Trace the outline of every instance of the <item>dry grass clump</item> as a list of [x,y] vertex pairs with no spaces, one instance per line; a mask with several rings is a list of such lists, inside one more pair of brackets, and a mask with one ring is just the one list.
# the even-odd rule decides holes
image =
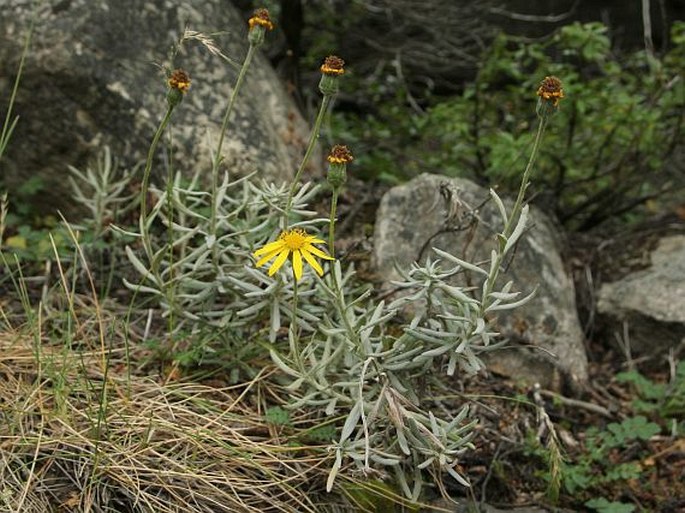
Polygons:
[[298,434],[305,432],[301,426],[313,424],[305,418],[296,418],[285,436],[278,427],[267,423],[259,409],[268,388],[274,390],[274,384],[266,384],[266,371],[250,382],[239,386],[218,388],[195,383],[162,384],[148,377],[126,376],[118,353],[103,355],[101,351],[79,351],[58,346],[34,343],[33,338],[14,332],[0,333],[0,511],[31,513],[58,512],[302,512],[343,511],[343,499],[322,491],[330,465],[327,453],[319,447],[299,441]]

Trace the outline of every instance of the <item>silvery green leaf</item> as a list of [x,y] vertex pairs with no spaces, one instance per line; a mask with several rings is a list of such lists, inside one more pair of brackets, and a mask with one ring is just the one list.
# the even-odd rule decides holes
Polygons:
[[442,355],[454,348],[453,344],[445,344],[433,349],[429,350],[422,353],[418,358],[422,360],[428,358],[435,358]]
[[139,284],[134,284],[130,282],[125,278],[122,278],[123,282],[125,286],[131,290],[145,293],[149,293],[161,296],[163,296],[162,292],[157,289]]
[[116,233],[118,233],[125,236],[136,238],[138,238],[142,237],[141,233],[137,232],[133,232],[126,230],[116,225],[110,225],[110,228]]
[[401,459],[398,457],[393,455],[381,456],[373,451],[370,455],[370,459],[376,463],[386,466],[395,466],[401,464]]
[[497,272],[498,262],[498,256],[496,251],[492,249],[491,253],[490,262],[490,269],[488,274],[489,278],[491,276],[495,276]]
[[484,332],[486,324],[485,325],[485,320],[482,318],[477,318],[476,321],[476,328],[473,333],[476,334],[480,334]]
[[396,425],[396,435],[398,444],[401,450],[405,455],[409,456],[411,453],[406,437],[403,431],[403,426]]
[[399,392],[403,394],[409,392],[402,382],[397,377],[394,372],[388,372],[387,376],[392,387]]
[[492,297],[500,301],[509,301],[513,299],[514,299],[520,295],[520,292],[507,293],[505,292],[491,292],[489,297]]
[[444,339],[431,336],[426,334],[422,332],[422,328],[417,328],[419,329],[413,330],[406,329],[406,332],[411,334],[416,338],[425,342],[441,345],[444,344]]
[[335,274],[335,278],[336,276],[337,283],[342,283],[342,274],[341,265],[339,260],[337,260],[333,262],[333,271]]
[[412,492],[409,488],[406,478],[405,471],[399,466],[393,466],[396,481],[399,485],[406,497],[412,497]]
[[445,467],[444,467],[451,476],[464,487],[469,488],[471,487],[470,483],[462,476],[458,473],[456,472],[452,466],[447,466]]
[[527,222],[529,210],[529,205],[524,205],[522,209],[516,226],[510,237],[509,237],[502,253],[504,256],[510,250],[511,250],[525,230]]
[[[453,431],[457,426],[459,424],[465,419],[468,414],[470,410],[468,404],[467,406],[462,407],[456,417],[450,421],[450,423],[446,426],[446,430],[448,433]],[[473,422],[472,425],[476,425]]]
[[340,449],[336,449],[336,453],[335,460],[327,479],[326,486],[326,491],[329,492],[331,491],[337,474],[341,467],[342,463],[342,453]]
[[271,315],[270,334],[270,338],[272,342],[275,340],[277,333],[281,326],[280,311],[278,299],[274,297],[271,307]]
[[433,250],[440,256],[458,265],[463,268],[473,272],[487,276],[488,273],[480,267],[458,258],[451,254],[447,252],[434,247]]
[[206,235],[205,240],[206,245],[208,249],[211,249],[214,245],[216,241],[216,235],[212,234],[208,235]]
[[414,469],[414,483],[413,490],[412,494],[410,498],[414,503],[418,502],[421,492],[423,484],[421,473],[418,469]]
[[139,274],[146,278],[156,284],[156,278],[140,260],[135,254],[128,244],[125,248],[125,251],[129,260]]
[[449,285],[442,282],[438,284],[438,288],[447,293],[451,297],[459,301],[466,303],[478,303],[474,298],[468,296],[462,291],[461,287],[457,287]]
[[512,303],[502,304],[494,304],[489,307],[485,310],[486,312],[495,311],[500,311],[514,309],[519,307],[525,304],[531,300],[535,295],[537,291],[537,286],[531,293],[518,301]]
[[283,361],[278,353],[272,348],[269,349],[271,358],[274,363],[280,369],[285,373],[296,378],[300,378],[300,373],[290,367]]
[[244,309],[237,311],[236,314],[237,316],[242,317],[248,316],[259,312],[265,307],[269,305],[269,301],[263,300],[259,302]]
[[338,398],[334,398],[330,400],[330,401],[327,405],[324,411],[327,416],[331,416],[335,411],[335,410],[337,403]]
[[428,459],[419,464],[418,464],[416,468],[424,470],[422,469],[424,469],[431,465],[434,462],[435,458],[433,457],[429,457]]
[[304,382],[304,377],[299,377],[286,386],[285,389],[291,392],[298,390],[302,385]]
[[504,225],[506,225],[508,221],[508,216],[504,205],[501,199],[494,189],[490,188],[490,195],[493,200],[494,201],[503,220]]
[[429,411],[429,418],[431,426],[431,430],[433,434],[437,437],[441,436],[440,435],[440,432],[437,420],[432,412],[433,411]]
[[451,353],[448,361],[448,365],[446,374],[449,376],[453,376],[456,369],[457,360],[458,356],[456,353]]
[[361,402],[357,401],[353,406],[344,424],[342,429],[340,438],[339,443],[341,445],[351,436],[359,421],[361,417],[361,409],[363,406]]

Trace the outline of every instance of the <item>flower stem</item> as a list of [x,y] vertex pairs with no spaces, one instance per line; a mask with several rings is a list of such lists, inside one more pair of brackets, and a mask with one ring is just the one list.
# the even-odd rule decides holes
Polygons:
[[529,180],[532,169],[537,157],[539,148],[547,123],[547,116],[541,116],[530,157],[526,167],[524,171],[517,197],[514,204],[510,217],[504,228],[503,233],[504,237],[509,237],[513,231],[517,223],[520,212],[523,205],[524,196],[529,184]]
[[[547,123],[547,115],[540,117],[540,121],[529,160],[523,174],[520,187],[511,214],[504,227],[501,235],[504,239],[508,239],[513,232],[518,222],[529,181],[533,166],[536,160],[539,148]],[[500,250],[496,252],[495,263],[492,267],[493,271],[488,277],[483,291],[481,307],[481,314],[483,314],[489,305],[489,298],[499,274],[501,263],[505,256],[502,251],[502,246],[500,246]]]
[[140,229],[144,247],[147,253],[148,258],[152,259],[152,251],[147,219],[147,202],[148,190],[153,158],[160,139],[170,120],[174,107],[173,105],[169,105],[163,118],[155,133],[149,149],[143,175],[143,180],[141,186]]
[[305,154],[297,170],[290,187],[283,219],[283,230],[287,229],[289,222],[290,211],[292,207],[292,203],[296,187],[300,179],[302,173],[313,152],[313,150],[318,139],[322,122],[333,95],[324,95],[322,102],[313,127]]
[[250,45],[247,54],[239,72],[235,85],[231,94],[230,100],[224,115],[220,131],[219,139],[213,163],[213,171],[218,170],[222,157],[221,152],[231,114],[238,94],[240,90],[247,72],[256,50],[256,46]]
[[335,251],[334,247],[335,237],[335,226],[337,205],[339,193],[337,188],[333,190],[331,201],[331,204],[329,226],[329,239],[328,243],[329,253],[332,257],[335,257]]
[[297,280],[294,280],[293,285],[293,294],[290,324],[291,335],[289,338],[291,341],[291,352],[299,370],[303,371],[303,365],[301,359],[299,344],[299,331],[297,322],[298,300],[298,285]]
[[[256,50],[256,46],[250,44],[249,48],[238,75],[223,118],[216,150],[212,166],[212,191],[211,198],[210,235],[216,236],[218,217],[217,213],[218,207],[217,203],[218,191],[218,173],[222,158],[222,149],[231,115],[235,104],[236,99],[241,88],[250,65]],[[217,252],[213,250],[215,264],[217,260]]]

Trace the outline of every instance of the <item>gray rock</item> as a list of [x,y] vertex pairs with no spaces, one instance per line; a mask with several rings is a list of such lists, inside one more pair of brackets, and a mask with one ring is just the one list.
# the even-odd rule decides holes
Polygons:
[[[497,330],[510,341],[510,348],[493,352],[487,362],[491,370],[529,383],[538,382],[544,387],[558,389],[564,382],[575,388],[587,381],[587,360],[584,348],[584,339],[577,315],[573,283],[567,274],[560,256],[560,242],[557,228],[540,212],[532,208],[528,232],[520,243],[503,278],[514,281],[515,289],[527,293],[537,286],[537,293],[533,300],[518,309],[502,313],[497,322]],[[501,229],[501,219],[493,202],[488,200],[488,191],[467,180],[424,174],[408,183],[391,189],[383,198],[377,215],[374,254],[379,273],[387,281],[398,279],[396,265],[407,267],[414,261],[424,261],[434,247],[448,251],[472,263],[488,259],[495,240],[495,233]],[[452,209],[451,227],[463,224],[463,229],[445,230],[446,213]],[[467,227],[472,210],[476,210],[480,222]],[[452,198],[448,203],[440,192],[451,191]],[[504,201],[510,209],[511,202]]]
[[600,289],[597,308],[599,313],[620,336],[624,336],[624,323],[627,323],[631,354],[636,355],[659,355],[679,346],[685,339],[685,235],[676,235],[663,238],[650,255],[651,266],[646,269],[632,273],[615,282],[603,284]]
[[[215,39],[224,54],[241,64],[247,50],[247,23],[226,0],[191,0],[180,2],[165,0],[66,0],[39,3],[33,37],[14,109],[20,120],[2,164],[2,177],[11,194],[33,177],[42,185],[36,206],[46,211],[70,206],[66,179],[68,164],[83,169],[105,143],[125,166],[144,160],[150,141],[166,109],[166,79],[158,64],[168,65],[168,52],[187,28],[208,34],[222,31]],[[265,58],[258,53],[240,93],[224,147],[225,168],[235,175],[257,170],[264,178],[288,179],[296,169],[308,137],[308,129]],[[198,42],[189,41],[174,63],[191,74],[192,88],[173,116],[174,167],[190,174],[197,169],[210,170],[211,153],[216,147],[216,138],[238,69],[211,53]],[[5,0],[0,11],[0,78],[0,91],[11,91],[34,1]],[[165,176],[165,144],[161,144],[154,173]]]

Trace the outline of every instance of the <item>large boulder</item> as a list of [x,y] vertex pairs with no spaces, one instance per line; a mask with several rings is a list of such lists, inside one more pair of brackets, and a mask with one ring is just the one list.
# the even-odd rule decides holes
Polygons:
[[685,235],[672,235],[660,240],[657,247],[650,254],[651,265],[645,269],[631,273],[617,281],[603,284],[600,289],[597,308],[601,318],[608,327],[608,337],[613,340],[612,332],[617,333],[623,344],[629,344],[630,353],[634,356],[657,356],[666,354],[671,349],[675,350],[685,342]]
[[[496,322],[498,331],[509,340],[508,348],[492,352],[486,361],[490,370],[529,383],[538,382],[544,387],[559,389],[566,385],[578,390],[587,379],[587,358],[576,308],[574,286],[565,269],[560,254],[561,243],[557,229],[545,215],[533,208],[530,217],[529,231],[519,243],[514,260],[508,265],[503,279],[514,281],[516,289],[528,294],[537,285],[537,294],[529,303],[515,310],[502,313]],[[451,179],[441,176],[424,174],[406,184],[392,188],[383,197],[376,219],[374,255],[378,271],[387,282],[400,278],[395,266],[407,267],[414,261],[422,262],[429,256],[435,259],[431,246],[448,251],[469,262],[481,262],[488,259],[502,222],[495,204],[489,198],[488,191],[465,179]],[[471,226],[469,220],[474,216],[479,220]],[[511,209],[511,202],[504,202]]]
[[[247,52],[246,21],[227,0],[190,0],[182,2],[129,0],[74,0],[41,3],[5,0],[0,11],[0,76],[1,90],[9,91],[16,74],[24,38],[33,15],[33,4],[38,5],[35,26],[14,110],[21,117],[2,164],[1,178],[10,190],[10,198],[29,178],[38,188],[36,207],[45,211],[69,207],[70,192],[64,178],[69,164],[82,169],[107,144],[119,161],[128,166],[144,160],[153,134],[165,111],[166,82],[160,65],[168,65],[169,48],[182,37],[185,28],[207,34],[221,32],[215,39],[224,54],[240,64]],[[256,56],[237,101],[224,148],[224,168],[236,175],[258,170],[262,177],[286,181],[296,169],[308,136],[308,129],[265,58],[260,54]],[[189,174],[198,169],[210,171],[211,152],[215,149],[218,131],[239,68],[210,53],[199,41],[187,41],[174,66],[183,68],[192,76],[192,86],[183,103],[175,110],[172,121],[174,167]],[[160,145],[155,173],[164,177],[165,144]]]

